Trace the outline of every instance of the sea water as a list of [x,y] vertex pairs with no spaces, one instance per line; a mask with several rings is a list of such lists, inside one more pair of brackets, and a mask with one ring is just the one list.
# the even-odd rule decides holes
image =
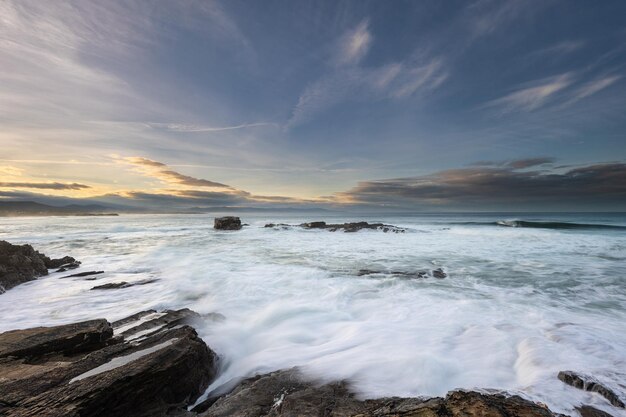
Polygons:
[[[463,214],[396,216],[331,216],[327,214],[300,216],[264,213],[241,216],[250,225],[236,232],[213,230],[213,215],[124,215],[113,217],[0,218],[0,238],[15,243],[28,243],[51,257],[73,256],[83,262],[79,271],[105,270],[94,282],[81,278],[59,278],[70,273],[57,273],[26,283],[0,295],[0,331],[103,317],[113,321],[145,309],[190,308],[202,314],[219,312],[225,320],[208,319],[197,329],[207,344],[221,356],[221,374],[206,393],[219,392],[243,377],[299,365],[310,377],[322,380],[348,379],[361,399],[385,396],[439,396],[454,388],[503,390],[549,405],[554,411],[575,414],[574,407],[585,402],[618,416],[626,413],[609,405],[603,397],[567,386],[556,378],[561,369],[588,373],[621,393],[626,391],[626,216],[617,214]],[[407,228],[407,233],[386,233],[366,230],[352,233],[297,229],[277,230],[262,227],[269,222],[297,223],[314,220],[337,222],[360,220],[379,221]],[[430,271],[441,267],[449,277],[416,279],[385,273],[391,271]],[[94,285],[123,281],[131,282],[157,278],[153,284],[110,290],[90,290]],[[359,269],[377,270],[383,273],[358,276]]]

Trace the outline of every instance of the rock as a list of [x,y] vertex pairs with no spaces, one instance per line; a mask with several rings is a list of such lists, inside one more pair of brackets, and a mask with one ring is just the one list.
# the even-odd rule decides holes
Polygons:
[[14,245],[6,241],[0,241],[0,294],[22,283],[27,282],[48,274],[48,268],[57,268],[64,264],[73,263],[77,261],[73,258],[68,256],[60,259],[51,259],[35,250],[31,245]]
[[0,349],[5,355],[0,361],[0,415],[55,417],[101,416],[105,417],[122,416],[135,417],[188,415],[185,408],[197,398],[214,378],[216,373],[216,356],[197,335],[193,328],[183,324],[183,319],[197,316],[188,310],[158,312],[143,312],[115,323],[123,323],[115,331],[118,335],[113,338],[114,328],[104,320],[99,320],[62,326],[15,331],[0,334]]
[[322,229],[327,227],[327,226],[326,222],[320,221],[316,221],[318,222],[314,222],[304,223],[300,225],[301,227],[309,229]]
[[0,358],[11,356],[17,358],[37,357],[52,353],[68,354],[102,348],[106,340],[112,337],[113,331],[109,324],[104,320],[93,320],[84,322],[54,327],[40,327],[23,330],[17,330],[0,333]]
[[264,226],[266,228],[283,229],[283,230],[291,228],[292,226],[288,224],[280,223],[275,224],[273,223],[269,223]]
[[305,380],[296,368],[276,372],[244,380],[230,393],[216,400],[208,400],[208,407],[203,407],[204,402],[193,410],[200,412],[200,417],[227,417],[295,416],[304,417],[332,416],[387,417],[529,417],[554,417],[555,415],[546,408],[516,396],[509,397],[495,394],[483,394],[475,392],[453,391],[444,398],[423,399],[419,398],[386,398],[362,401],[355,398],[347,382],[338,382],[323,384]]
[[242,227],[241,221],[239,217],[229,216],[224,217],[215,218],[214,223],[214,228],[220,230],[240,230]]
[[363,229],[376,230],[380,230],[386,233],[387,232],[402,233],[406,230],[398,227],[381,223],[356,222],[339,224],[328,224],[322,221],[316,222],[304,223],[299,226],[308,229],[325,229],[333,232],[335,231],[342,230],[345,232],[356,232]]
[[105,272],[103,271],[87,271],[79,273],[78,273],[65,276],[59,278],[64,278],[83,277],[89,276],[102,274]]
[[558,373],[558,378],[565,383],[579,389],[598,393],[607,399],[613,406],[622,408],[626,407],[624,403],[616,392],[604,385],[593,377],[574,372],[575,371],[562,371]]
[[105,284],[97,286],[92,287],[91,290],[104,290],[109,289],[126,288],[134,286],[150,284],[151,283],[158,281],[158,279],[145,279],[147,280],[142,280],[131,283],[124,281],[113,283]]
[[577,411],[580,413],[581,417],[613,417],[612,415],[608,413],[591,406],[587,405],[583,405],[579,407],[576,407]]
[[425,278],[428,276],[427,272],[421,271],[412,272],[396,271],[384,271],[376,270],[362,269],[357,272],[357,276],[374,275],[382,274],[402,277],[411,278]]
[[[50,269],[55,268],[59,268],[65,265],[71,265],[76,263],[76,261],[73,257],[67,256],[64,257],[59,259],[50,259],[46,257],[45,263],[47,268]],[[80,262],[77,263],[80,264]]]
[[81,263],[82,262],[76,261],[74,262],[73,262],[61,265],[61,267],[60,268],[55,271],[57,272],[66,272],[64,271],[75,269],[79,267]]
[[443,270],[442,268],[438,268],[432,271],[432,273],[433,277],[437,278],[442,279],[447,277],[447,275]]

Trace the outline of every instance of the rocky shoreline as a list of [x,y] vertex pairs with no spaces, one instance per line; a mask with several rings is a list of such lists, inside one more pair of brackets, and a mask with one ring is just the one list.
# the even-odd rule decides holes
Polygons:
[[[427,398],[384,398],[361,400],[354,394],[349,381],[321,382],[309,379],[297,368],[281,370],[233,382],[230,392],[197,402],[220,373],[220,358],[198,335],[193,326],[207,320],[224,320],[219,313],[202,316],[188,309],[159,311],[143,311],[114,322],[100,319],[51,327],[40,327],[0,333],[0,416],[56,416],[203,417],[237,416],[244,417],[279,416],[429,417],[503,417],[558,416],[544,405],[501,393],[469,391],[451,391],[445,397]],[[14,245],[0,240],[0,292],[49,273],[48,269],[63,272],[79,268],[80,262],[69,256],[53,260],[28,245]],[[561,371],[557,377],[566,384],[601,396],[622,414],[624,409],[624,395],[590,376],[572,371]],[[394,276],[402,278],[446,278],[447,274],[441,267],[433,270],[407,271],[360,269],[355,276]],[[272,228],[293,227],[351,232],[356,227],[386,231],[390,225],[360,223],[330,224],[315,222],[298,225],[265,225]],[[112,290],[153,283],[157,278],[132,282],[122,281],[93,286],[90,290]],[[611,417],[609,413],[581,403],[577,410],[582,417]],[[104,271],[84,271],[58,277],[94,280]],[[239,230],[243,226],[238,218],[230,217],[215,224],[228,230]]]
[[[229,393],[194,404],[219,373],[219,357],[198,335],[192,325],[204,319],[190,309],[158,311],[148,310],[111,323],[102,319],[51,327],[41,327],[0,333],[0,416],[20,417],[33,416],[50,417],[107,416],[148,417],[252,417],[271,416],[436,417],[558,417],[545,406],[516,396],[472,391],[451,391],[445,397],[425,398],[401,398],[397,397],[361,400],[351,391],[349,381],[322,383],[308,379],[296,368],[259,375],[240,381]],[[591,390],[581,376],[569,371],[558,376],[569,384]],[[584,417],[605,417],[609,414],[587,405],[581,405],[579,412]],[[617,407],[623,407],[615,393],[606,395],[608,388],[598,389],[597,381],[594,391],[606,397]]]

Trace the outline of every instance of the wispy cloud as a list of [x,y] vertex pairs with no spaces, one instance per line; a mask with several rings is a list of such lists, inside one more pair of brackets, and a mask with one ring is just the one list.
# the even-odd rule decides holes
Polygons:
[[9,188],[13,189],[17,188],[32,189],[62,190],[79,190],[90,189],[91,187],[87,185],[78,183],[64,183],[52,182],[48,183],[22,182],[0,182],[0,188]]
[[619,75],[612,75],[593,80],[583,85],[574,92],[570,103],[572,103],[592,95],[610,86],[623,77]]
[[241,129],[259,127],[265,127],[269,126],[274,127],[279,127],[279,125],[275,123],[265,122],[258,122],[256,123],[246,123],[237,125],[217,127],[191,124],[167,123],[147,123],[147,125],[153,128],[165,130],[173,132],[189,133],[200,132],[216,132]]
[[338,47],[336,53],[336,62],[341,65],[356,64],[363,59],[369,50],[373,38],[368,27],[369,23],[368,20],[364,20],[353,29],[349,31],[342,36],[338,43]]
[[557,93],[570,86],[574,80],[572,74],[566,73],[561,75],[540,80],[533,82],[534,85],[517,90],[502,97],[489,102],[486,106],[494,108],[499,112],[504,113],[518,111],[532,111],[541,107],[552,97]]
[[140,157],[126,157],[118,159],[120,162],[132,165],[136,171],[143,175],[157,179],[167,184],[194,187],[227,188],[232,189],[230,186],[217,182],[185,175],[170,169],[166,164],[146,158]]
[[368,28],[368,20],[364,20],[354,29],[348,31],[339,39],[335,53],[335,62],[340,64],[338,68],[332,68],[330,72],[315,81],[308,84],[300,95],[287,124],[288,128],[310,121],[318,114],[346,100],[363,101],[373,101],[387,99],[404,99],[412,96],[419,92],[428,92],[437,89],[448,77],[448,71],[441,56],[434,56],[416,52],[400,62],[391,62],[376,66],[363,66],[359,64],[369,50],[373,37]]

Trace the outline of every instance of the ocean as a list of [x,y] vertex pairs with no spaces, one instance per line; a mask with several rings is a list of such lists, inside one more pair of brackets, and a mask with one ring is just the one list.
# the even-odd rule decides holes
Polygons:
[[[553,411],[572,414],[576,405],[591,404],[616,416],[626,413],[609,406],[603,397],[567,386],[555,376],[563,369],[590,374],[618,391],[626,392],[626,214],[424,214],[401,216],[292,215],[265,213],[240,215],[249,226],[234,232],[213,230],[213,215],[122,215],[115,217],[0,218],[0,239],[15,243],[28,243],[51,257],[70,255],[83,262],[77,271],[104,270],[94,282],[79,278],[59,279],[69,273],[56,273],[22,285],[0,295],[0,331],[98,318],[119,319],[141,310],[188,307],[202,314],[213,313],[197,329],[207,344],[221,356],[221,374],[206,393],[221,391],[242,377],[300,365],[308,375],[322,380],[349,379],[360,398],[388,396],[439,396],[456,388],[505,391],[547,404]],[[407,228],[406,234],[364,230],[353,234],[296,228],[277,230],[262,227],[268,222],[296,224],[314,220],[337,222],[362,220],[383,222]],[[133,282],[153,278],[159,280],[151,284],[111,290],[89,290],[95,285],[122,281]],[[445,279],[408,277],[398,272],[431,271],[441,267],[448,275]],[[364,268],[378,273],[358,276]]]

